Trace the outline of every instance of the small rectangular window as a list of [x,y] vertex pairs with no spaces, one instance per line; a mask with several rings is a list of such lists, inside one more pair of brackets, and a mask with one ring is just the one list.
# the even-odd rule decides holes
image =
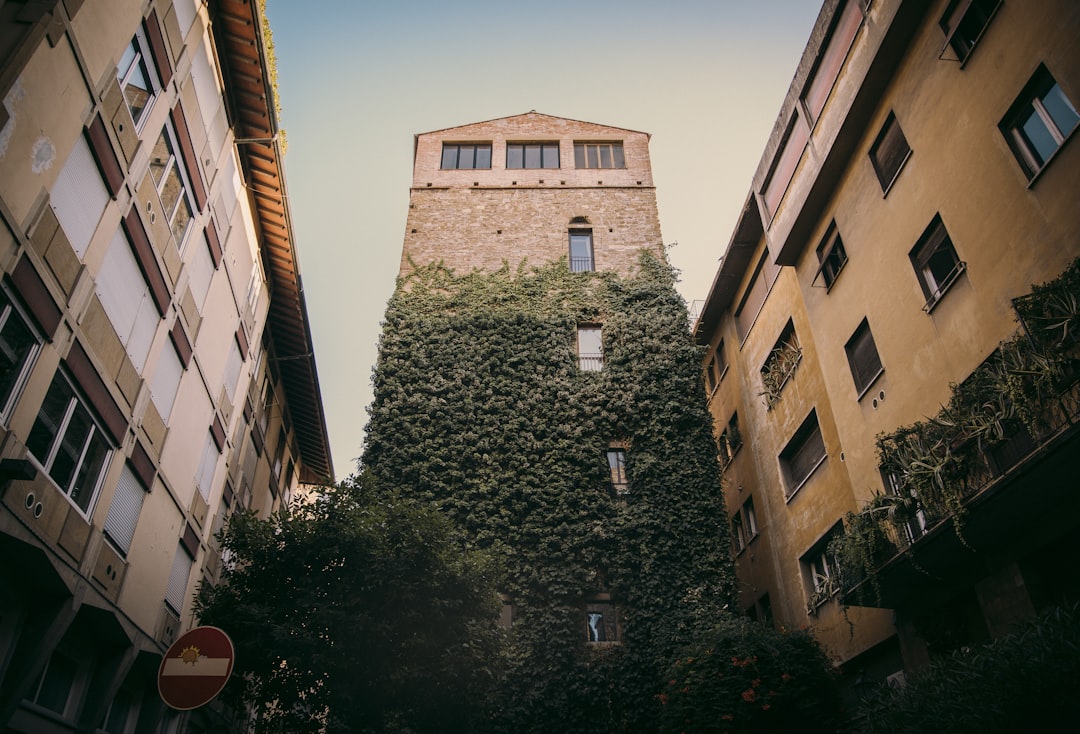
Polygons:
[[570,268],[572,272],[590,272],[594,270],[592,230],[569,230]]
[[146,492],[135,474],[126,463],[113,496],[109,511],[104,524],[104,532],[124,557],[129,552],[134,533],[141,511]]
[[591,643],[610,642],[617,642],[619,638],[619,630],[615,605],[609,601],[592,601],[586,604],[585,613],[586,641]]
[[780,399],[782,391],[788,380],[793,374],[801,361],[802,353],[801,347],[794,329],[793,323],[790,319],[774,345],[760,371],[763,390],[761,394],[765,399],[766,405],[769,409]]
[[42,341],[30,321],[16,305],[6,288],[0,283],[0,420],[6,425],[7,419],[38,355]]
[[721,434],[719,440],[719,456],[722,466],[726,468],[743,444],[738,423],[738,416],[736,411],[732,416],[724,430]]
[[490,169],[492,147],[490,143],[463,143],[459,144],[443,143],[441,168],[445,170],[456,169]]
[[838,581],[836,560],[829,551],[829,543],[843,533],[842,523],[836,523],[800,560],[808,598],[807,610],[810,614],[840,591]]
[[706,383],[710,393],[717,387],[726,372],[727,368],[726,356],[724,350],[724,343],[721,339],[714,353],[710,359],[706,368]]
[[577,342],[579,369],[583,371],[602,371],[604,358],[603,354],[602,327],[593,325],[579,325],[577,332]]
[[731,538],[733,549],[736,554],[742,551],[746,544],[747,540],[744,529],[741,513],[737,511],[732,517],[730,523],[731,531]]
[[920,285],[927,300],[924,310],[929,312],[956,280],[965,268],[965,263],[959,259],[949,236],[939,216],[935,216],[931,223],[909,255]]
[[965,61],[982,35],[1000,4],[1000,0],[951,0],[939,22],[940,27],[946,35],[944,49],[951,47],[959,61]]
[[830,289],[847,261],[846,252],[841,239],[834,223],[833,222],[816,250],[819,266],[813,282],[815,285],[820,277],[823,281],[826,289]]
[[153,66],[146,62],[149,58],[148,45],[140,30],[124,50],[117,68],[117,81],[122,91],[126,105],[137,128],[141,125],[156,93],[156,78],[151,70]]
[[888,192],[911,153],[911,149],[894,114],[891,111],[870,150],[869,156],[883,192]]
[[742,510],[744,521],[744,527],[747,533],[748,541],[757,536],[758,532],[758,528],[752,496],[744,502]]
[[167,584],[164,602],[178,615],[182,612],[189,578],[194,561],[181,541],[177,547]]
[[611,489],[616,496],[623,496],[629,494],[630,488],[626,466],[626,453],[625,449],[619,448],[610,448],[606,450],[606,456],[609,472]]
[[205,501],[209,501],[214,475],[216,471],[219,456],[219,452],[212,432],[208,430],[204,442],[204,446],[197,471],[195,477],[198,490]]
[[531,143],[507,143],[507,161],[506,168],[511,169],[556,169],[560,167],[559,160],[559,144],[555,142],[535,142]]
[[779,456],[780,463],[785,479],[785,495],[789,498],[795,493],[826,458],[826,453],[815,409],[809,415],[795,433]]
[[1076,128],[1080,118],[1074,105],[1054,78],[1041,63],[1035,73],[999,125],[1001,131],[1029,180],[1036,176]]
[[883,371],[880,359],[867,319],[864,318],[855,332],[845,345],[845,350],[855,385],[857,394],[861,396]]
[[581,169],[625,169],[625,162],[622,142],[610,143],[592,143],[576,142],[574,146],[575,158],[575,167]]

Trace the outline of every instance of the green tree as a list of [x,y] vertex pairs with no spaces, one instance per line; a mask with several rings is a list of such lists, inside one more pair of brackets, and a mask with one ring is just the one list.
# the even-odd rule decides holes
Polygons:
[[463,551],[455,529],[444,517],[408,498],[380,491],[362,474],[334,487],[323,488],[313,502],[296,504],[265,521],[249,513],[234,514],[220,538],[228,561],[220,584],[201,586],[196,609],[202,623],[224,628],[236,646],[236,668],[224,696],[254,708],[257,732],[464,732],[473,730],[495,676],[500,644],[496,623],[498,601],[486,559],[476,551]]

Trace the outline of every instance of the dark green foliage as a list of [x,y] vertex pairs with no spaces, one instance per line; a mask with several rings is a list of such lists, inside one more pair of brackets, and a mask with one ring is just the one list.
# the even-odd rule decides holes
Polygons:
[[841,729],[836,679],[830,662],[807,632],[781,632],[740,617],[721,622],[686,646],[670,669],[667,684],[658,696],[664,710],[660,731],[669,733],[729,732],[833,734]]
[[236,668],[223,696],[235,703],[250,702],[257,715],[256,732],[450,732],[471,730],[485,703],[501,639],[493,623],[497,612],[495,591],[484,560],[477,552],[464,552],[448,520],[411,499],[377,491],[369,480],[361,477],[324,491],[312,505],[296,505],[265,522],[248,513],[234,514],[222,536],[223,549],[232,557],[219,586],[202,585],[196,608],[202,624],[218,625],[230,635],[236,648]]
[[[636,278],[620,278],[612,273],[571,273],[564,262],[541,267],[457,276],[440,266],[425,266],[401,281],[388,307],[374,379],[375,396],[362,464],[381,482],[433,504],[466,531],[469,547],[490,551],[500,567],[499,587],[516,606],[503,697],[492,726],[515,732],[650,731],[660,710],[655,695],[676,646],[711,624],[735,596],[716,450],[702,383],[700,353],[689,333],[685,308],[675,290],[672,270],[653,256],[643,255]],[[610,648],[586,645],[585,600],[596,592],[609,592],[620,607],[624,643]],[[576,328],[583,322],[603,325],[604,367],[599,373],[579,370],[576,354]],[[631,494],[624,503],[612,495],[604,453],[611,441],[625,441]]]
[[1050,609],[1015,633],[974,648],[965,648],[936,663],[924,673],[910,678],[906,687],[894,690],[885,687],[863,703],[864,730],[865,734],[922,734],[929,731],[981,734],[1011,734],[1015,732],[1065,733],[1077,731],[1080,726],[1080,701],[1076,688],[1080,675],[1080,609],[1075,606]]

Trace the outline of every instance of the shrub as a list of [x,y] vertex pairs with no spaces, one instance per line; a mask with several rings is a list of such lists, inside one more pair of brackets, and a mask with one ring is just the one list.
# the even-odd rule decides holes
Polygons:
[[762,626],[745,618],[721,620],[714,628],[685,647],[670,669],[667,681],[658,697],[663,709],[661,731],[674,733],[711,732],[800,732],[804,734],[835,732],[841,728],[840,705],[832,666],[814,639],[806,631],[780,631]]
[[898,689],[882,688],[863,702],[864,734],[920,734],[926,731],[990,734],[1020,732],[1073,732],[1080,721],[1080,700],[1076,693],[1076,684],[1080,679],[1080,606],[1052,608],[1014,633],[977,647],[961,649],[934,664],[924,673],[911,677],[905,687]]

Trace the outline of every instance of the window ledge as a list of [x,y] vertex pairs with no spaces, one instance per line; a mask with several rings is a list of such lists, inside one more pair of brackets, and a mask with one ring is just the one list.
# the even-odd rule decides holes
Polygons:
[[959,261],[947,281],[936,291],[930,297],[922,309],[928,314],[932,312],[945,295],[960,278],[960,275],[966,271],[966,261]]
[[1080,129],[1080,124],[1077,124],[1070,133],[1065,136],[1062,142],[1048,158],[1044,164],[1029,178],[1026,187],[1030,190],[1041,177],[1043,173],[1052,163],[1058,157],[1061,152]]
[[892,179],[889,181],[888,185],[883,188],[882,198],[885,199],[902,173],[913,153],[913,151],[910,147],[903,159]]
[[785,503],[790,503],[796,495],[813,477],[822,464],[826,461],[828,455],[825,453],[814,466],[804,479],[795,486],[785,499]]
[[857,402],[861,401],[864,396],[869,392],[884,373],[884,369],[882,366],[871,380],[857,393]]

